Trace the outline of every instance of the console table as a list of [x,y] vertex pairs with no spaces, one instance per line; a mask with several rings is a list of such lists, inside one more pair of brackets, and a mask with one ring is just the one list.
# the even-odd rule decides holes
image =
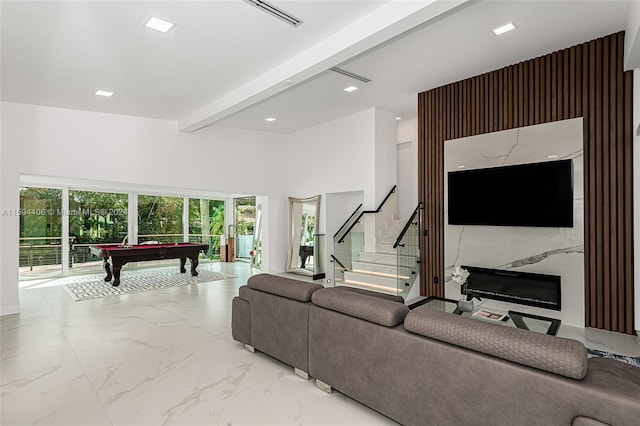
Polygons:
[[463,312],[458,309],[456,300],[437,297],[432,296],[409,305],[410,310],[425,305],[432,309],[459,315],[474,319],[532,331],[544,334],[552,335],[556,335],[560,324],[560,320],[531,314],[514,311],[510,311],[506,312],[507,316],[504,320],[499,321],[484,319],[472,314],[482,309],[498,313],[506,313],[492,308],[476,307],[473,312]]

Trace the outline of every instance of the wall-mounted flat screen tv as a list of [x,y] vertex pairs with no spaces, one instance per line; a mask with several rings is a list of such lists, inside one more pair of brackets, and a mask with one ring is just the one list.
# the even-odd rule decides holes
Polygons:
[[533,227],[573,227],[573,165],[572,160],[557,161],[448,172],[448,223],[458,225],[528,226]]

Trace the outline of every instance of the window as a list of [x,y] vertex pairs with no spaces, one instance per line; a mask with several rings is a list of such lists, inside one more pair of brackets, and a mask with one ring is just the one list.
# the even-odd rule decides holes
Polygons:
[[98,265],[102,268],[102,259],[89,253],[89,245],[110,243],[119,244],[128,233],[128,194],[118,193],[83,191],[71,190],[69,194],[69,235],[71,242],[70,267],[76,272],[81,272],[87,268],[94,268]]
[[21,187],[20,192],[20,211],[16,212],[20,217],[19,256],[19,279],[38,278],[62,275],[62,191],[57,189],[34,187]]
[[253,246],[253,242],[254,228],[256,220],[256,202],[255,197],[234,198],[235,206],[235,230],[236,258],[245,259],[249,259]]
[[189,242],[193,242],[209,244],[209,251],[207,255],[208,259],[220,259],[220,238],[225,232],[225,205],[224,201],[218,200],[214,200],[191,198],[189,200]]
[[176,243],[184,241],[184,236],[182,219],[183,213],[183,197],[177,197],[157,196],[149,195],[138,195],[138,243],[149,241],[156,241],[164,243]]

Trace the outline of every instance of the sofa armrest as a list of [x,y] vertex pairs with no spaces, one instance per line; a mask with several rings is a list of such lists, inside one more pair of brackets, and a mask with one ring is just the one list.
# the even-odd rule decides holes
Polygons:
[[413,310],[406,318],[404,324],[407,331],[420,335],[531,367],[576,379],[582,379],[586,376],[588,364],[586,350],[583,344],[575,340],[557,337],[485,322],[448,313],[437,311],[424,306]]
[[400,303],[339,288],[326,288],[313,293],[312,300],[313,304],[331,310],[355,317],[374,323],[388,327],[394,327],[401,323],[409,311],[408,307]]
[[309,283],[301,281],[273,275],[267,274],[258,274],[249,278],[247,282],[248,287],[252,289],[284,297],[302,302],[309,302],[313,293],[318,290],[324,288],[322,285]]
[[234,340],[250,345],[252,344],[251,339],[251,314],[250,303],[245,299],[238,297],[234,297],[232,301],[232,336]]

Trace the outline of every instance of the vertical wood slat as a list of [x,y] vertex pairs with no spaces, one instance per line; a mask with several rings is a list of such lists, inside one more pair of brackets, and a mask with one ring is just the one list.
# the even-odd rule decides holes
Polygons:
[[590,280],[588,281],[590,289],[589,293],[591,298],[590,307],[592,314],[590,325],[594,327],[598,327],[600,311],[598,304],[600,297],[599,286],[602,280],[598,275],[598,246],[596,236],[597,222],[596,207],[597,203],[596,192],[596,182],[597,178],[595,170],[597,170],[595,149],[596,143],[596,131],[595,126],[596,120],[592,113],[594,109],[589,108],[595,97],[595,84],[591,77],[595,75],[595,66],[592,59],[595,55],[595,44],[592,43],[588,45],[588,52],[585,56],[585,72],[584,72],[586,83],[583,89],[584,96],[583,107],[583,113],[586,114],[588,126],[585,126],[589,140],[588,149],[585,155],[585,160],[588,164],[589,183],[590,181],[589,191],[586,195],[589,199],[588,211],[590,216],[588,221],[589,231],[587,244],[593,248],[589,251],[590,257]]
[[444,296],[444,140],[583,116],[584,149],[585,315],[585,325],[628,333],[633,332],[632,162],[632,78],[630,72],[624,72],[622,67],[623,33],[619,33],[419,94],[419,134],[420,200],[425,207],[424,228],[429,232],[422,253],[425,269],[421,277],[421,291],[423,295]]
[[[624,285],[625,296],[624,303],[625,308],[624,319],[624,327],[619,331],[627,333],[632,333],[633,327],[633,302],[634,298],[633,285],[633,241],[631,237],[633,231],[632,190],[632,161],[633,157],[632,148],[632,130],[632,113],[633,103],[632,99],[633,87],[633,80],[631,72],[624,72],[624,101],[623,105],[624,117],[624,123],[622,128],[624,132],[624,184],[625,190],[623,204],[623,214],[621,220],[625,221],[624,231],[628,237],[625,241],[624,254],[625,252],[624,266],[625,276]],[[623,55],[619,55],[619,60],[622,60]]]
[[619,212],[617,192],[617,160],[618,162],[617,149],[616,118],[615,99],[616,93],[617,71],[616,62],[612,60],[617,53],[617,40],[614,36],[606,43],[607,47],[606,52],[608,57],[605,58],[604,63],[607,70],[607,77],[604,81],[607,86],[608,97],[605,120],[608,121],[608,137],[610,146],[609,151],[608,165],[609,173],[609,202],[611,207],[611,211],[609,220],[611,236],[610,247],[610,309],[612,313],[611,330],[618,331],[622,325],[619,316],[624,309],[618,306],[619,277],[617,260],[618,256],[618,222]]
[[[615,100],[623,100],[624,111],[616,110],[617,117],[616,132],[618,163],[625,163],[625,168],[618,168],[617,183],[617,203],[622,215],[631,215],[631,185],[624,173],[631,173],[631,160],[625,157],[631,153],[626,150],[627,144],[632,145],[630,137],[624,130],[625,122],[628,127],[632,123],[631,112],[631,98],[632,88],[625,90],[626,73],[622,76],[624,72],[622,62],[624,55],[624,38],[623,34],[618,34],[618,38],[616,58],[616,89]],[[617,266],[619,273],[623,278],[627,273],[632,280],[633,270],[625,272],[626,261],[632,262],[629,267],[633,268],[633,257],[628,253],[626,243],[631,246],[630,242],[618,238],[618,259]],[[625,324],[626,317],[623,312],[623,308],[628,312],[627,316],[633,316],[633,306],[625,306],[626,297],[633,297],[633,295],[627,296],[624,288],[618,287],[618,318],[619,330],[633,328],[633,324]],[[618,236],[634,225],[629,217],[627,223],[618,222]],[[625,256],[630,256],[630,260],[623,260]]]

